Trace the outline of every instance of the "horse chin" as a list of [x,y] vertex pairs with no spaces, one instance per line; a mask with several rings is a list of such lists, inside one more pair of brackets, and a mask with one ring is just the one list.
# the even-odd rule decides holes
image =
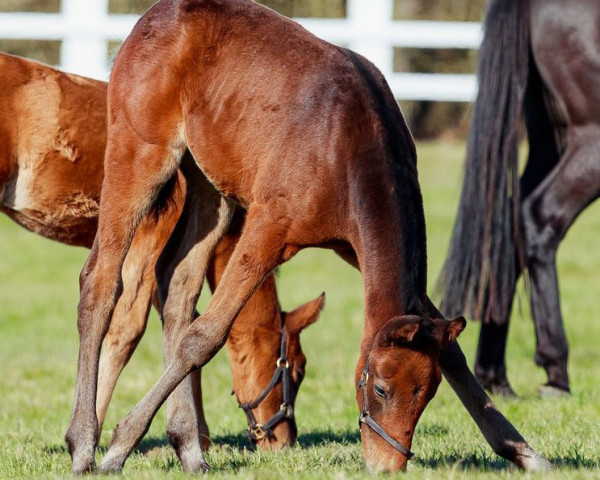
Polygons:
[[[367,470],[372,474],[383,473],[392,473],[406,470],[408,462],[406,457],[392,448],[375,433],[371,431],[365,431],[369,428],[366,426],[361,427],[361,435],[365,460]],[[406,442],[408,446],[411,442]]]

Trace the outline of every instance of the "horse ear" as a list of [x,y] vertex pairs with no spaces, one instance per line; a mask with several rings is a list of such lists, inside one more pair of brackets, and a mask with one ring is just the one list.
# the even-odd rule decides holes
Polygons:
[[377,342],[380,347],[387,347],[397,345],[403,345],[411,343],[422,324],[422,318],[412,315],[407,315],[405,316],[395,317],[389,320],[381,329],[377,337]]
[[452,320],[443,322],[442,327],[443,331],[441,333],[441,345],[442,347],[451,343],[455,341],[456,339],[466,326],[466,321],[464,317],[460,316]]
[[285,323],[287,328],[290,333],[299,333],[305,328],[317,321],[325,304],[325,293],[323,292],[320,296],[298,307],[294,310],[288,313],[284,311],[285,319]]

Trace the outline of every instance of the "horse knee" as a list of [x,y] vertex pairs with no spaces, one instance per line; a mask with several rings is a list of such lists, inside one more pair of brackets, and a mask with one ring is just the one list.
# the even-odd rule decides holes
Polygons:
[[523,219],[523,230],[525,238],[526,249],[525,252],[527,264],[549,264],[554,262],[558,246],[563,235],[559,218],[552,218],[548,219],[544,218],[540,215],[535,200],[529,200],[524,202],[522,213]]
[[187,372],[194,370],[203,366],[212,358],[225,343],[227,336],[227,332],[222,332],[220,328],[216,328],[201,318],[199,323],[197,318],[189,327],[179,343],[176,356]]

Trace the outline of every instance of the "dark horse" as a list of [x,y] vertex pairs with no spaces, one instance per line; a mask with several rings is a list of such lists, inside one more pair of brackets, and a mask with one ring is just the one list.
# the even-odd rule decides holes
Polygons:
[[[464,185],[452,242],[441,279],[445,291],[442,309],[446,314],[468,311],[482,322],[475,371],[482,384],[491,391],[507,395],[514,395],[507,380],[504,359],[509,320],[516,281],[523,272],[527,272],[530,284],[531,306],[537,340],[535,362],[546,370],[548,382],[539,389],[542,394],[569,393],[567,366],[568,348],[560,310],[555,258],[558,246],[575,219],[600,194],[600,43],[600,3],[594,0],[571,2],[556,0],[494,0],[490,5],[485,22],[485,34],[479,57],[479,88],[468,145]],[[518,125],[522,112],[525,119],[530,148],[526,168],[519,180],[517,159]]]
[[[425,221],[417,176],[415,146],[397,104],[382,75],[363,57],[318,39],[293,22],[249,0],[161,0],[143,16],[121,48],[114,65],[108,91],[108,135],[98,231],[90,256],[81,276],[82,287],[79,308],[80,354],[73,418],[66,437],[76,473],[92,468],[95,443],[95,417],[87,405],[94,401],[99,346],[118,292],[119,273],[137,225],[179,166],[187,148],[199,168],[185,171],[189,203],[159,260],[157,275],[165,328],[181,340],[176,348],[169,349],[163,376],[117,428],[100,470],[105,472],[118,470],[148,429],[153,416],[171,392],[186,402],[177,386],[191,371],[207,363],[224,343],[235,316],[265,277],[277,266],[308,246],[330,247],[362,272],[365,295],[365,325],[356,369],[357,393],[367,467],[376,470],[405,469],[416,423],[441,382],[441,367],[496,452],[526,468],[534,469],[548,466],[495,408],[472,375],[455,340],[464,327],[465,319],[444,320],[426,296]],[[237,202],[248,209],[242,234],[205,313],[194,319],[194,307],[210,255],[227,226]],[[206,469],[201,450],[180,457],[185,470]],[[177,423],[182,439],[189,439],[194,425],[185,417]]]

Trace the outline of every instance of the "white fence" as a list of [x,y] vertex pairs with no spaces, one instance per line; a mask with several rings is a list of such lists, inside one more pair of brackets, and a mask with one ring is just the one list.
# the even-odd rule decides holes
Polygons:
[[[420,100],[470,101],[475,97],[476,82],[474,75],[458,74],[439,74],[397,73],[393,71],[393,47],[430,48],[458,48],[477,49],[481,39],[481,28],[479,23],[454,22],[392,21],[393,0],[347,0],[347,17],[343,19],[329,19],[299,18],[295,19],[313,33],[331,42],[348,47],[364,55],[376,64],[384,74],[397,99]],[[122,40],[129,34],[138,17],[134,15],[108,14],[108,0],[62,0],[60,13],[53,14],[33,13],[0,13],[0,39],[40,39],[61,40],[61,68],[68,71],[104,80],[108,79],[107,40]]]

